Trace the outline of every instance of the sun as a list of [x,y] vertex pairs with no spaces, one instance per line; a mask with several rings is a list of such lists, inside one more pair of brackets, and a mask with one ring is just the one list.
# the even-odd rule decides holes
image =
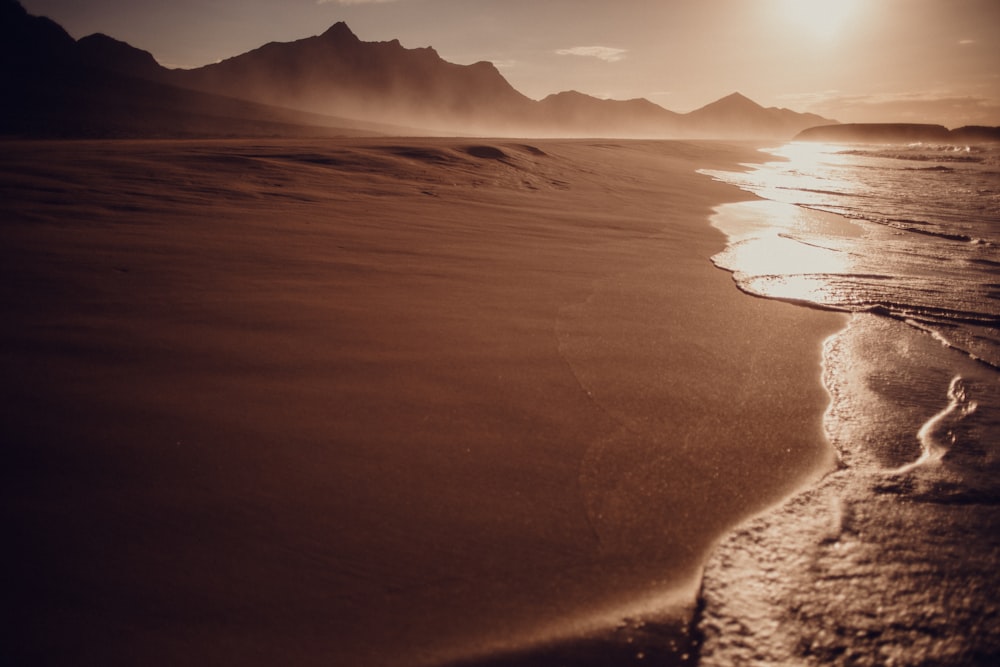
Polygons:
[[851,28],[852,21],[857,18],[864,0],[775,0],[775,12],[786,25],[788,30],[797,31],[807,38],[825,41],[831,41],[842,35]]

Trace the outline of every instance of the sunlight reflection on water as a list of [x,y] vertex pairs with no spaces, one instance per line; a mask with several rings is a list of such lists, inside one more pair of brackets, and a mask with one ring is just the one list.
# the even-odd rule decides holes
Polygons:
[[719,206],[711,223],[728,235],[729,248],[712,259],[748,293],[852,312],[848,326],[823,346],[824,383],[832,399],[824,420],[827,436],[839,453],[841,466],[820,485],[733,535],[705,569],[702,665],[835,663],[843,658],[862,664],[996,664],[1000,635],[997,620],[1000,495],[1000,313],[997,277],[1000,265],[999,148],[918,145],[851,147],[793,144],[766,152],[786,159],[748,166],[747,173],[719,173],[719,179],[773,200]]
[[829,194],[860,194],[853,191],[859,184],[843,178],[843,168],[858,158],[844,154],[835,145],[803,142],[788,144],[767,150],[766,154],[778,158],[754,166],[751,171],[741,174],[732,172],[724,173],[706,171],[702,172],[754,192],[767,199],[777,202],[791,203],[809,206],[825,203]]
[[853,256],[850,250],[850,239],[858,233],[849,222],[780,202],[762,200],[723,205],[717,208],[710,222],[729,237],[730,242],[727,249],[712,258],[717,266],[733,272],[738,284],[747,291],[772,298],[819,303],[831,303],[831,281],[823,280],[822,276],[850,273],[854,265]]

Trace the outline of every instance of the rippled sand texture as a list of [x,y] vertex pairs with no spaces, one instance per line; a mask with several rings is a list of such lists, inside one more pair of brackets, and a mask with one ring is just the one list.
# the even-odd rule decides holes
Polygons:
[[[994,373],[907,325],[863,313],[827,345],[827,382],[835,398],[826,425],[841,454],[843,467],[809,492],[746,525],[724,541],[707,566],[703,594],[703,665],[995,665],[1000,659],[1000,474],[996,416],[977,411],[977,398],[994,405],[999,391]],[[933,390],[941,397],[937,411],[922,404],[917,397]]]
[[724,241],[706,222],[712,206],[744,195],[695,172],[700,168],[727,168],[750,157],[745,150],[716,144],[348,139],[331,141],[8,143],[0,154],[2,404],[5,438],[1,512],[18,568],[6,602],[18,608],[12,664],[171,664],[420,665],[474,659],[545,663],[553,654],[602,665],[605,655],[681,661],[691,648],[683,632],[708,549],[724,530],[786,495],[830,464],[819,421],[827,397],[819,383],[819,343],[842,325],[842,317],[748,297],[708,261]]

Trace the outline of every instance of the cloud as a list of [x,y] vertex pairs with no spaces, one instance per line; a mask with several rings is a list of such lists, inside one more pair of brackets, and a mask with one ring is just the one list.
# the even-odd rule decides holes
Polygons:
[[559,55],[566,55],[586,57],[593,57],[608,62],[618,62],[625,59],[627,50],[617,48],[601,46],[580,46],[567,49],[560,49],[555,52]]
[[970,39],[963,39],[958,42],[958,43],[963,46],[968,45],[972,45],[977,43],[976,40]]

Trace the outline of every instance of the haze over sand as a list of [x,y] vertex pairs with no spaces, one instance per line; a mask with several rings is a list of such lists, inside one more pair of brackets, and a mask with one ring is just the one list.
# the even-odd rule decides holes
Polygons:
[[622,619],[661,615],[683,620],[690,611],[706,551],[725,529],[784,496],[831,463],[821,432],[820,341],[844,322],[840,316],[745,296],[709,260],[724,240],[706,221],[713,205],[746,196],[694,172],[749,161],[750,151],[711,143],[503,142],[347,139],[334,141],[116,142],[5,143],[0,159],[0,216],[4,221],[0,283],[5,453],[2,508],[17,572],[6,592],[16,617],[4,651],[11,664],[173,664],[417,665],[494,655],[597,633],[620,648],[641,628]]

